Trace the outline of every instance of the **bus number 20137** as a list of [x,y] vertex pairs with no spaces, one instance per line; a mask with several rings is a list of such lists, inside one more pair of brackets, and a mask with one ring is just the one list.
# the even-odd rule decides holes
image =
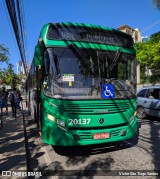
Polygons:
[[69,119],[69,124],[72,125],[77,125],[81,124],[86,125],[84,124],[89,124],[91,119],[89,118],[83,118],[81,119]]

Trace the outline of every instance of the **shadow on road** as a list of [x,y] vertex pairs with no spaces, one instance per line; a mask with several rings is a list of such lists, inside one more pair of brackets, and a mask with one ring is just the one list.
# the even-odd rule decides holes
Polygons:
[[22,122],[22,114],[18,112],[17,117],[15,118],[12,117],[12,114],[10,108],[9,109],[8,117],[4,115],[2,118],[3,122],[3,128],[1,132],[0,130],[0,168],[1,172],[2,170],[21,169],[27,169],[25,168],[26,164],[26,157],[24,145],[24,134]]
[[[115,142],[113,143],[101,144],[97,145],[81,146],[64,147],[58,146],[52,146],[54,150],[58,155],[69,156],[86,156],[100,154],[107,153],[111,152],[128,148],[133,147],[133,145],[130,145],[128,142]],[[132,141],[135,140],[134,138],[130,140]],[[131,144],[135,143],[136,146],[136,142],[131,142],[133,143]]]
[[[64,177],[67,178],[67,177],[77,179],[82,178],[82,176],[86,178],[87,179],[91,179],[95,177],[93,176],[106,176],[108,172],[109,173],[111,169],[111,165],[115,162],[111,157],[108,157],[108,158],[101,159],[103,158],[98,158],[90,163],[86,166],[76,170],[76,169],[65,170],[61,163],[61,162],[56,161],[52,163],[47,167],[44,167],[41,171],[43,176],[55,176],[59,179]],[[75,165],[77,165],[76,163]]]
[[[153,159],[152,162],[154,164],[155,170],[160,170],[160,118],[156,117],[148,117],[147,119],[139,120],[139,122],[141,126],[145,125],[148,126],[147,129],[143,129],[142,127],[140,134],[139,133],[139,138],[140,138],[144,145],[142,146],[141,147],[152,156]],[[151,147],[147,147],[146,149],[145,145],[149,145]]]

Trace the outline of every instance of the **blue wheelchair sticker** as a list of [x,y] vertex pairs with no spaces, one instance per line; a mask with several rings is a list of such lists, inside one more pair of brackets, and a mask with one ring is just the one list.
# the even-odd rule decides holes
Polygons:
[[103,84],[102,87],[102,98],[115,98],[114,90],[114,86],[110,84]]

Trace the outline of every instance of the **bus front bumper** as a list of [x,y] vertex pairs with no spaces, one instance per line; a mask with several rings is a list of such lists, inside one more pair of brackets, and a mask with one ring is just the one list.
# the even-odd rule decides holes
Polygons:
[[50,124],[44,128],[42,128],[42,140],[46,143],[51,145],[60,146],[78,146],[85,145],[102,144],[112,142],[123,141],[131,138],[136,135],[137,135],[137,119],[138,118],[134,117],[133,122],[125,126],[121,127],[105,129],[89,130],[66,130],[62,129],[55,125]]

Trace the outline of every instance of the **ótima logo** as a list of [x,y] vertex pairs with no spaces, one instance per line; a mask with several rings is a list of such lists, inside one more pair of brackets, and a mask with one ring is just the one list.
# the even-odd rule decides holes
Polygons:
[[114,91],[114,86],[110,84],[103,84],[102,87],[102,98],[115,98]]

